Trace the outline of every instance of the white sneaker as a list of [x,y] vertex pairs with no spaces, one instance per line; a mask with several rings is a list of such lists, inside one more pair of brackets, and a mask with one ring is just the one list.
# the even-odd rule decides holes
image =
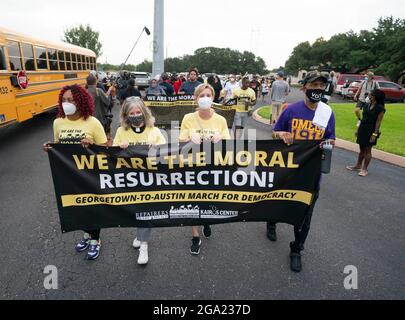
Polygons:
[[136,238],[135,238],[132,245],[133,245],[134,248],[139,249],[141,245],[141,241],[140,241]]
[[140,246],[139,255],[137,263],[141,265],[147,264],[148,260],[148,246],[147,242],[142,242]]

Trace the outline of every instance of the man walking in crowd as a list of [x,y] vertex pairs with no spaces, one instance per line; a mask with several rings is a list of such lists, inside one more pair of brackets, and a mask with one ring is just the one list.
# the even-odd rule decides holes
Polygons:
[[235,139],[240,139],[241,137],[248,118],[252,112],[251,108],[256,104],[256,96],[254,91],[249,86],[250,83],[248,77],[244,77],[242,80],[242,87],[234,90],[232,98],[237,100],[236,110],[234,120],[234,135]]
[[[309,72],[303,81],[303,90],[305,94],[305,100],[289,105],[286,110],[282,113],[275,126],[273,132],[273,138],[282,139],[286,144],[290,145],[296,140],[319,140],[323,139],[330,140],[331,144],[334,145],[335,135],[335,119],[333,113],[328,113],[329,119],[325,118],[324,128],[318,127],[314,125],[313,121],[316,112],[322,113],[322,108],[329,108],[328,106],[319,104],[328,79],[319,72]],[[295,241],[290,243],[290,267],[292,271],[300,272],[302,268],[301,259],[301,252],[304,248],[304,244],[309,232],[312,214],[319,192],[319,181],[310,206],[309,207],[301,227],[294,226]],[[267,222],[267,235],[270,240],[276,241],[276,227],[275,223]]]
[[261,87],[261,83],[258,80],[258,79],[257,75],[253,75],[253,76],[252,80],[251,80],[249,85],[255,93],[256,98],[259,98],[260,91]]
[[185,82],[183,82],[179,90],[179,94],[182,94],[193,95],[196,87],[201,84],[203,83],[198,81],[197,82],[198,72],[196,69],[191,69],[189,72],[189,80]]
[[127,98],[133,96],[141,97],[141,93],[140,92],[135,86],[135,79],[131,78],[128,82],[128,86],[127,86],[126,90],[123,91],[121,95],[121,102],[122,102]]
[[223,99],[226,101],[232,98],[234,90],[240,88],[239,84],[240,83],[236,81],[236,79],[235,75],[231,74],[229,77],[229,81],[226,83],[223,91],[224,91],[225,98]]
[[167,96],[171,96],[174,94],[174,90],[173,86],[170,82],[170,81],[169,77],[167,73],[163,73],[161,77],[162,79],[162,83],[161,81],[160,85],[165,91]]
[[368,72],[366,77],[365,78],[365,79],[361,84],[358,90],[353,98],[353,100],[358,102],[357,103],[355,109],[355,113],[359,121],[361,120],[361,109],[367,105],[366,99],[372,90],[379,89],[378,81],[377,83],[374,79],[374,73],[372,72]]
[[289,86],[287,82],[283,80],[284,74],[282,71],[278,71],[276,81],[272,84],[271,89],[270,98],[272,106],[272,124],[275,124],[279,117],[281,113],[282,107],[286,100],[286,98],[289,93]]
[[89,92],[93,99],[95,110],[94,115],[100,122],[102,124],[108,140],[108,145],[111,145],[112,141],[111,132],[111,126],[112,120],[111,107],[113,106],[115,99],[115,90],[114,85],[110,87],[107,93],[105,93],[97,87],[97,79],[92,73],[86,78],[87,87],[87,91]]

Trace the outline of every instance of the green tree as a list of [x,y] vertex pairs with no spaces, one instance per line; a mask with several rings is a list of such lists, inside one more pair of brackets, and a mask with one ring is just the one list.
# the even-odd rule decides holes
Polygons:
[[99,32],[95,31],[88,25],[84,26],[80,24],[78,27],[74,27],[70,29],[64,30],[64,37],[63,41],[76,45],[87,48],[95,52],[98,57],[103,53],[101,52],[102,45],[99,41]]
[[143,62],[135,66],[134,66],[133,70],[132,70],[125,68],[124,69],[132,71],[138,71],[147,72],[151,73],[152,71],[152,62],[148,61],[149,60],[144,60]]
[[377,27],[372,30],[363,30],[358,33],[351,31],[339,34],[333,36],[327,41],[321,38],[316,40],[312,45],[308,42],[301,43],[296,46],[285,64],[287,73],[296,74],[299,70],[315,68],[333,69],[340,72],[347,73],[357,73],[372,69],[377,73],[388,76],[393,81],[399,81],[405,74],[405,19],[394,19],[393,16],[379,19]]

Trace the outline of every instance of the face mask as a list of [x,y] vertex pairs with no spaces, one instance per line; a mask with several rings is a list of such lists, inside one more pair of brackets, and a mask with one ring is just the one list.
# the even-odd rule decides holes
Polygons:
[[209,109],[211,107],[213,102],[212,98],[208,97],[203,97],[198,100],[198,104],[199,108],[204,109]]
[[145,122],[144,115],[141,115],[137,116],[128,116],[128,121],[131,126],[139,127],[139,126]]
[[71,115],[72,115],[76,113],[77,109],[75,105],[69,102],[63,102],[62,105],[63,110],[66,116]]
[[365,77],[365,81],[368,81],[370,79],[367,77]]
[[309,100],[314,103],[321,101],[322,95],[324,91],[323,89],[307,89],[306,91],[306,95]]
[[368,96],[365,98],[365,102],[368,104],[371,102],[369,97]]

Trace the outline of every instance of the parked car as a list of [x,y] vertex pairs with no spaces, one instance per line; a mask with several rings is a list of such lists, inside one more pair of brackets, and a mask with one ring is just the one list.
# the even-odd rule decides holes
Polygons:
[[[380,90],[381,90],[385,93],[386,101],[399,102],[404,102],[405,98],[405,89],[396,83],[388,81],[380,81],[382,80],[376,82],[378,83]],[[357,81],[352,83],[349,87],[348,93],[347,93],[346,97],[351,98],[355,95],[360,87],[361,83],[361,81],[359,82]]]
[[[366,75],[360,74],[339,74],[337,78],[336,85],[335,93],[340,94],[342,94],[342,91],[343,87],[347,80],[351,83],[358,81],[361,81],[365,79]],[[377,80],[387,80],[382,76],[374,76],[374,79]]]
[[136,85],[139,90],[142,90],[148,87],[149,87],[149,85],[151,78],[148,72],[130,72],[131,77],[135,78],[135,87]]

